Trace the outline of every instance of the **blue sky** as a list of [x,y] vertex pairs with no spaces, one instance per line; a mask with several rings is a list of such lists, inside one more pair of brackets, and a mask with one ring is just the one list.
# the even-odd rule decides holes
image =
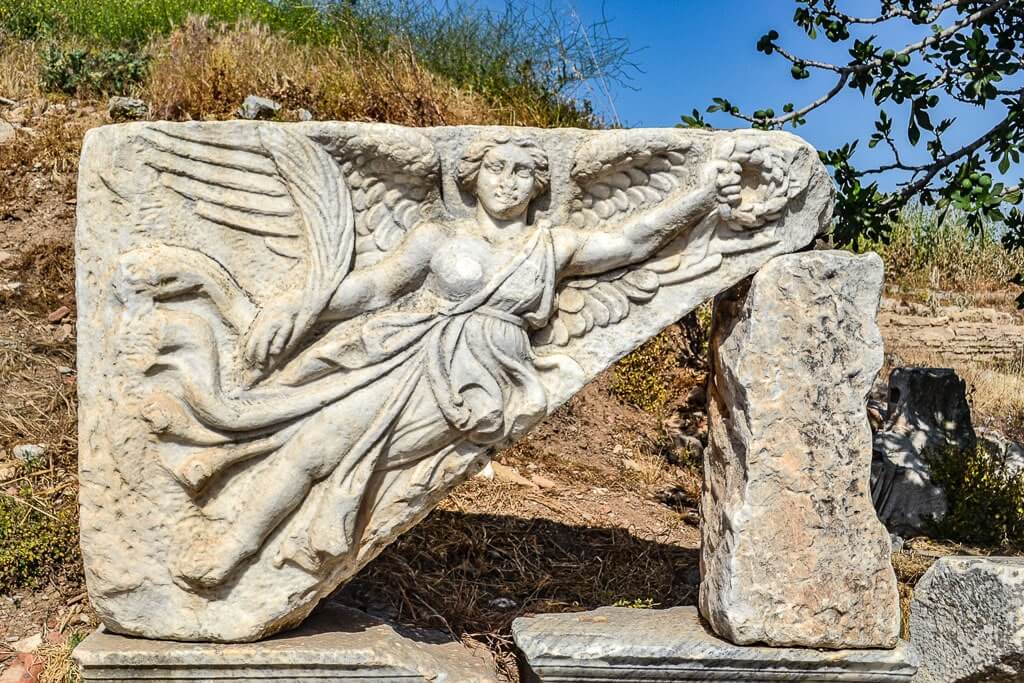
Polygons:
[[[593,83],[584,94],[609,121],[616,115],[624,126],[673,126],[695,107],[703,112],[715,96],[727,97],[747,112],[770,106],[780,113],[785,102],[792,101],[799,107],[819,97],[834,84],[834,75],[812,71],[812,78],[798,82],[789,75],[789,64],[779,56],[767,56],[755,50],[756,39],[774,27],[781,35],[779,42],[804,57],[846,61],[845,53],[822,37],[812,42],[791,22],[795,3],[791,0],[551,0],[551,6],[588,24],[607,17],[611,34],[627,38],[635,52],[630,58],[639,67],[628,84],[609,83],[610,98]],[[808,117],[808,124],[793,131],[821,149],[832,148],[858,137],[862,138],[855,161],[864,166],[889,160],[883,149],[869,150],[867,144],[876,114],[872,102],[850,90]],[[999,110],[981,111],[971,107],[933,113],[933,121],[954,114],[959,120],[946,136],[946,149],[954,149],[988,129],[998,120]],[[886,46],[898,48],[922,38],[922,28],[904,22],[879,32]],[[840,5],[851,14],[869,15],[878,11],[879,0],[847,0]],[[907,112],[888,103],[886,110],[895,120],[894,131],[905,131]],[[743,122],[724,116],[708,116],[709,123],[722,128],[746,126]],[[917,151],[904,142],[905,161],[925,160],[924,135]],[[503,8],[504,0],[480,0],[484,7]],[[883,179],[882,185],[889,188],[899,179],[891,177]],[[1022,169],[1011,169],[1008,179],[1019,178]],[[853,35],[866,38],[867,30]]]

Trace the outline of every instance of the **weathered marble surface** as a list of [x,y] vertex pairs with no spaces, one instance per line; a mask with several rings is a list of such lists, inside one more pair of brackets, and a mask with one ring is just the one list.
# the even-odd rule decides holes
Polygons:
[[1024,680],[1024,557],[943,557],[932,565],[915,587],[910,616],[911,643],[919,657],[921,667],[915,683],[1011,683]]
[[143,123],[94,129],[86,138],[80,169],[77,242],[82,540],[89,595],[110,630],[158,639],[252,641],[293,625],[500,448],[518,438],[611,363],[708,298],[752,273],[772,257],[805,246],[830,220],[832,187],[812,148],[784,133],[661,130],[587,131],[459,127],[416,130],[378,124],[229,122],[177,124]]
[[871,433],[864,405],[884,355],[875,319],[883,280],[882,260],[875,254],[856,256],[845,252],[816,251],[777,257],[760,270],[748,285],[739,285],[717,299],[710,342],[712,365],[709,399],[709,448],[705,458],[700,601],[701,611],[717,634],[737,644],[834,648],[892,647],[898,642],[900,611],[889,536],[875,515],[870,495]]
[[434,683],[496,683],[497,679],[487,650],[473,652],[435,632],[398,630],[357,610],[333,604],[320,607],[306,623],[296,630],[259,643],[225,645],[146,640],[112,634],[102,629],[86,638],[73,652],[81,671],[83,683],[120,683],[126,681],[146,681],[150,683],[230,681],[237,683],[260,683],[264,681],[285,681],[289,683],[321,683],[325,681],[365,681],[379,683],[430,681]]
[[770,681],[814,681],[885,682],[910,681],[915,671],[915,660],[904,642],[891,650],[845,650],[824,652],[810,649],[737,646],[716,637],[701,620],[695,607],[685,607],[657,610],[606,607],[586,613],[549,614],[517,619],[512,628],[514,641],[524,656],[524,683],[618,682],[748,681],[762,683]]
[[874,455],[871,464],[871,493],[876,511],[890,529],[909,536],[926,530],[947,513],[946,493],[932,480],[932,470],[927,458],[941,456],[946,452],[954,458],[958,457],[958,452],[973,449],[978,441],[971,422],[971,407],[967,399],[967,384],[949,368],[896,368],[889,377],[889,405],[885,425],[874,437]]
[[883,427],[875,436],[872,469],[872,494],[879,517],[891,530],[908,535],[927,531],[945,515],[948,507],[945,493],[933,482],[928,458],[947,452],[953,457],[959,457],[958,450],[974,449],[977,441],[972,424],[970,407],[966,397],[966,383],[950,368],[895,368],[889,378],[888,413]]

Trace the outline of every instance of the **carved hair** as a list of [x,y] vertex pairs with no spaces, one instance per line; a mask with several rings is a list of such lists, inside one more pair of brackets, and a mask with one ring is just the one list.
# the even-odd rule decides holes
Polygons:
[[472,142],[459,162],[457,170],[457,179],[460,186],[468,192],[475,192],[477,178],[483,159],[492,148],[505,144],[513,144],[528,152],[534,165],[535,197],[543,194],[549,188],[550,178],[547,153],[531,139],[514,135],[506,130],[492,133],[485,133]]

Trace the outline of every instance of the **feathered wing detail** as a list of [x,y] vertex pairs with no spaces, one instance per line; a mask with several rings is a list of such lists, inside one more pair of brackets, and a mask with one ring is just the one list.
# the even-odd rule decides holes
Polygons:
[[301,222],[294,203],[276,165],[262,145],[257,126],[234,128],[230,137],[209,129],[176,127],[172,129],[147,127],[137,137],[146,144],[145,164],[156,171],[160,183],[184,199],[193,202],[192,211],[196,218],[263,237],[267,248],[295,260],[304,256]]
[[306,325],[320,314],[352,266],[355,238],[352,204],[347,186],[335,161],[321,146],[308,137],[281,126],[257,124],[233,127],[229,137],[216,130],[146,127],[138,136],[147,146],[143,163],[155,170],[160,183],[190,203],[194,217],[262,237],[269,249],[283,256],[306,262],[305,290],[298,325]]
[[354,219],[350,192],[335,162],[322,147],[305,136],[293,134],[278,125],[259,128],[259,136],[264,148],[268,151],[301,215],[306,239],[308,255],[305,295],[297,327],[302,329],[323,311],[353,265],[355,240]]
[[[704,150],[689,140],[662,133],[654,135],[649,131],[618,131],[591,138],[579,148],[571,174],[578,190],[569,224],[580,230],[616,229],[633,215],[650,211],[678,193],[695,187]],[[653,259],[641,265],[621,268],[596,276],[565,280],[560,286],[553,315],[547,326],[533,335],[535,344],[563,346],[597,327],[613,325],[625,319],[633,306],[651,301],[662,285],[661,277],[679,268],[683,258],[677,253]],[[712,230],[701,231],[708,238]]]
[[321,144],[337,161],[351,190],[356,232],[356,267],[371,265],[400,243],[410,229],[429,214],[440,210],[440,163],[438,154],[432,142],[419,132],[403,127],[381,124],[372,127],[362,126],[320,140]]
[[694,185],[701,155],[701,149],[694,149],[691,142],[668,134],[653,135],[648,131],[628,131],[624,130],[593,137],[579,148],[571,174],[578,190],[570,221],[573,226],[582,229],[596,229],[618,225],[630,215],[653,208],[679,189]]
[[[763,248],[777,241],[774,234],[753,235],[755,231],[781,218],[788,202],[806,190],[810,171],[807,145],[778,145],[755,133],[706,138],[707,142],[680,139],[666,132],[654,136],[648,131],[639,130],[597,135],[580,148],[571,175],[579,190],[570,224],[580,230],[614,229],[636,214],[647,212],[697,186],[702,165],[710,158],[724,169],[718,179],[718,208],[689,230],[680,234],[649,261],[594,276],[562,281],[553,314],[547,326],[533,335],[535,344],[563,346],[596,328],[614,325],[628,316],[632,307],[651,301],[662,287],[693,280],[720,267],[725,253]],[[731,242],[721,241],[711,248],[721,224],[739,234]]]
[[709,245],[719,221],[717,214],[711,213],[691,232],[677,238],[657,257],[637,266],[620,268],[593,277],[568,279],[561,284],[554,306],[555,311],[547,326],[535,333],[533,339],[536,344],[564,346],[574,339],[583,336],[595,328],[617,324],[627,317],[634,305],[644,304],[653,299],[662,286],[679,283],[696,278],[717,268],[722,260],[721,254],[709,254]]

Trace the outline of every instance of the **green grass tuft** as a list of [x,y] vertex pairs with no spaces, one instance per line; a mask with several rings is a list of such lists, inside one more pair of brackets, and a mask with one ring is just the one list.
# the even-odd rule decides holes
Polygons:
[[44,514],[38,509],[6,496],[0,496],[0,595],[14,588],[35,585],[51,571],[61,571],[76,565],[79,558],[77,526],[77,516],[73,509]]

